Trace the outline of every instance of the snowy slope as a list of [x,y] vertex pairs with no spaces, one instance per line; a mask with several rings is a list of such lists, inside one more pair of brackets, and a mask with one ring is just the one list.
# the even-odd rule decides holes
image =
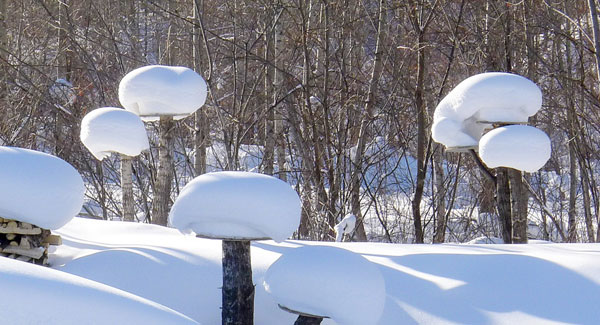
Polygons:
[[[600,297],[600,244],[588,244],[470,245],[405,245],[374,243],[327,243],[288,241],[278,244],[272,241],[253,242],[252,253],[253,275],[256,286],[255,324],[292,324],[295,317],[280,310],[261,286],[266,269],[282,254],[304,245],[327,245],[339,247],[359,253],[378,266],[385,279],[387,295],[383,315],[378,324],[471,324],[562,323],[595,324],[600,317],[600,310],[594,306]],[[50,255],[50,261],[56,269],[104,283],[154,301],[184,314],[204,324],[220,324],[221,241],[196,238],[182,235],[176,230],[152,225],[91,220],[76,218],[57,232],[62,235],[64,244]],[[333,324],[329,319],[322,324]]]
[[138,323],[151,324],[195,324],[196,322],[163,306],[111,287],[86,279],[40,266],[5,258],[0,258],[0,287],[5,298],[0,306],[0,318],[2,324],[130,324]]

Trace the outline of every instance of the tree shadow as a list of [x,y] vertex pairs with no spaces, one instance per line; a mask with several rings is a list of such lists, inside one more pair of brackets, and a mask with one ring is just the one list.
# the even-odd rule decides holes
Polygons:
[[[471,254],[417,254],[397,257],[387,257],[386,266],[379,263],[385,278],[388,296],[398,307],[436,316],[439,320],[465,324],[484,324],[502,321],[502,314],[515,313],[533,316],[542,320],[566,323],[587,324],[595,324],[600,318],[600,309],[590,308],[600,297],[600,285],[579,274],[559,265],[543,259],[515,254],[493,254],[489,255]],[[449,279],[456,284],[445,289],[436,283],[398,269],[405,268],[444,279]],[[491,319],[494,314],[501,318]]]
[[[443,253],[420,253],[398,256],[408,252],[400,250],[397,256],[388,247],[383,254],[361,254],[378,265],[386,281],[387,297],[383,316],[379,324],[415,324],[421,322],[440,324],[445,323],[472,324],[512,323],[515,317],[532,321],[584,324],[596,324],[600,318],[600,309],[590,307],[600,300],[600,285],[580,274],[560,265],[544,259],[519,254],[520,250],[515,250],[502,245],[468,247],[471,254]],[[257,247],[284,255],[287,250],[308,244],[290,240],[290,246],[283,246],[266,241],[253,243]],[[343,244],[333,244],[339,247],[366,252],[374,250],[348,247]],[[599,252],[582,247],[578,252]]]

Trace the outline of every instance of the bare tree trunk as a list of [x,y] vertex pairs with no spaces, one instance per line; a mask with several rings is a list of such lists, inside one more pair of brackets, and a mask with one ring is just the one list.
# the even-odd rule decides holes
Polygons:
[[377,40],[373,68],[369,84],[369,89],[363,115],[360,126],[357,148],[353,163],[354,171],[351,177],[351,205],[352,213],[357,217],[357,222],[355,238],[360,241],[366,241],[367,239],[363,221],[364,216],[362,214],[360,202],[361,197],[360,192],[362,182],[364,153],[369,135],[368,129],[374,117],[375,102],[375,98],[378,88],[379,79],[380,79],[383,67],[382,57],[383,53],[383,44],[385,37],[385,0],[379,0],[379,18],[377,34]]
[[250,241],[236,241],[222,240],[223,251],[222,266],[223,277],[222,296],[222,325],[249,325],[253,324],[254,300],[254,286],[252,280],[251,257],[250,250],[251,248]]
[[[194,131],[194,145],[195,149],[194,160],[194,171],[196,176],[206,173],[206,154],[208,135],[208,128],[207,115],[204,107],[194,113],[195,124]],[[202,61],[207,59],[205,55],[202,54],[200,43],[204,41],[204,39],[201,34],[201,31],[198,25],[194,25],[192,36],[192,44],[193,56],[194,70],[200,74],[202,69]],[[193,0],[193,17],[195,21],[201,21],[201,10],[203,6],[203,0]]]
[[596,4],[596,0],[588,0],[588,5],[591,19],[593,28],[594,47],[594,51],[596,64],[597,82],[600,82],[600,29],[598,21],[598,17]]
[[426,175],[426,149],[427,145],[426,132],[426,109],[423,97],[425,66],[424,37],[422,31],[419,35],[417,55],[417,83],[415,93],[415,103],[417,111],[417,170],[416,185],[412,203],[412,210],[415,235],[415,243],[424,243],[424,233],[422,224],[420,206],[423,194]]
[[208,124],[206,111],[204,109],[200,109],[194,113],[195,122],[194,145],[195,145],[194,166],[195,175],[197,176],[203,174],[207,172],[207,162],[206,164],[207,156],[208,130],[209,124]]
[[122,197],[123,221],[135,221],[135,205],[133,189],[132,174],[132,166],[133,158],[129,156],[121,154],[121,177]]
[[[266,115],[264,135],[264,151],[262,163],[263,172],[268,175],[273,175],[274,171],[275,151],[275,115],[274,108],[271,108],[270,98],[274,98],[273,93],[273,68],[269,65],[273,60],[273,51],[272,36],[270,30],[271,24],[267,23],[265,27],[265,32],[264,36],[265,42],[265,52],[264,56],[265,62],[265,74],[264,91]],[[272,19],[275,19],[275,14],[273,9],[269,8],[270,15]]]
[[586,229],[588,237],[588,242],[591,243],[595,242],[595,237],[594,228],[592,220],[591,203],[590,195],[589,176],[587,170],[584,166],[580,160],[579,168],[580,167],[581,179],[583,202],[584,214]]
[[159,154],[159,162],[154,189],[154,197],[152,205],[152,223],[165,226],[167,225],[171,196],[170,198],[173,175],[173,163],[174,131],[175,123],[172,117],[168,116],[161,116],[159,123],[159,144],[158,148]]
[[[280,17],[283,10],[284,1],[280,1],[276,7],[276,13],[278,17],[274,27],[274,35],[273,58],[275,69],[273,76],[273,87],[274,93],[273,104],[278,101],[278,94],[283,85],[283,57],[284,45],[283,41],[284,37],[283,30],[283,23]],[[285,151],[286,145],[285,141],[283,112],[286,111],[287,100],[283,100],[278,107],[274,107],[274,127],[275,147],[277,158],[278,176],[282,181],[287,181],[286,162],[286,156]]]
[[511,200],[508,169],[504,167],[500,167],[496,169],[497,173],[497,205],[498,213],[501,224],[502,234],[503,240],[505,244],[512,244],[512,223]]
[[523,176],[521,171],[513,169],[509,169],[509,178],[512,200],[512,212],[513,218],[512,222],[513,227],[512,240],[513,243],[528,243],[527,229],[528,227],[527,212],[527,202],[523,198],[529,197],[523,193],[525,191],[522,179]]
[[434,174],[437,192],[436,201],[436,217],[435,232],[433,240],[434,243],[442,243],[445,241],[446,225],[447,224],[446,217],[446,208],[445,201],[446,191],[444,181],[444,176],[443,161],[442,148],[438,144],[438,147],[434,154]]
[[568,242],[575,243],[577,239],[576,226],[576,217],[577,213],[576,209],[577,189],[578,186],[577,181],[578,177],[577,172],[576,149],[575,148],[574,141],[569,141],[569,173],[570,181],[569,194],[568,217]]

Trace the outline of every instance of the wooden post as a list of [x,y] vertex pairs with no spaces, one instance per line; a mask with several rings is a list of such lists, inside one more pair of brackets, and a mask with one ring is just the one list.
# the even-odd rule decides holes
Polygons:
[[154,189],[154,196],[152,206],[152,223],[159,225],[166,226],[170,207],[171,184],[173,175],[173,157],[174,137],[173,132],[175,124],[172,116],[161,116],[159,123],[159,164]]
[[121,177],[122,199],[122,216],[124,221],[134,221],[135,212],[134,203],[134,198],[132,176],[132,162],[133,158],[129,156],[121,154]]
[[312,317],[308,316],[300,315],[295,322],[294,325],[318,325],[322,323],[323,318],[317,317]]
[[252,280],[252,275],[250,249],[250,240],[240,241],[222,240],[223,257],[222,260],[223,276],[222,299],[222,325],[253,325],[254,298],[254,286]]
[[508,172],[508,168],[504,167],[499,167],[497,170],[497,208],[502,230],[503,240],[505,244],[512,244],[512,223],[511,200]]

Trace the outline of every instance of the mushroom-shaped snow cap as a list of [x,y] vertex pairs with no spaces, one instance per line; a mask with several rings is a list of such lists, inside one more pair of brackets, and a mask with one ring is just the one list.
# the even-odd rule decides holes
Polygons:
[[542,168],[549,159],[551,154],[551,143],[546,133],[534,127],[521,125],[511,125],[494,129],[483,136],[479,144],[479,154],[484,163],[490,168],[503,167],[508,167],[528,172],[534,172]]
[[339,324],[352,325],[376,324],[382,314],[386,297],[384,280],[377,266],[358,254],[339,248],[327,246],[304,246],[287,252],[271,265],[265,274],[263,286],[281,307],[300,313],[322,317],[329,317]]
[[149,144],[148,139],[144,125],[140,118],[135,114],[120,108],[108,107],[104,107],[93,110],[82,119],[80,138],[82,142],[91,152],[97,159],[101,160],[109,156],[111,152],[115,152],[129,156],[137,156],[143,151],[149,149]]
[[490,72],[472,76],[459,83],[437,106],[434,115],[434,121],[432,127],[432,136],[435,141],[443,144],[447,147],[476,146],[485,128],[487,123],[501,122],[510,123],[524,123],[542,107],[542,93],[535,83],[524,77],[514,74],[498,72]]
[[189,68],[172,66],[150,65],[133,70],[123,77],[119,85],[119,99],[124,108],[137,114],[145,121],[158,120],[160,116],[172,116],[176,119],[181,119],[193,113],[205,103],[207,92],[207,84],[201,76]]
[[195,178],[184,187],[174,204],[169,215],[169,224],[183,232],[192,231],[198,235],[203,237],[233,240],[240,240],[271,239],[280,242],[292,235],[299,225],[301,205],[298,195],[290,185],[274,177],[256,173],[235,171],[228,171],[204,174]]
[[26,149],[9,147],[0,147],[0,216],[6,218],[34,224],[40,227],[53,230],[61,227],[71,220],[81,209],[83,203],[85,190],[83,180],[77,171],[68,163],[57,157],[40,152]]

